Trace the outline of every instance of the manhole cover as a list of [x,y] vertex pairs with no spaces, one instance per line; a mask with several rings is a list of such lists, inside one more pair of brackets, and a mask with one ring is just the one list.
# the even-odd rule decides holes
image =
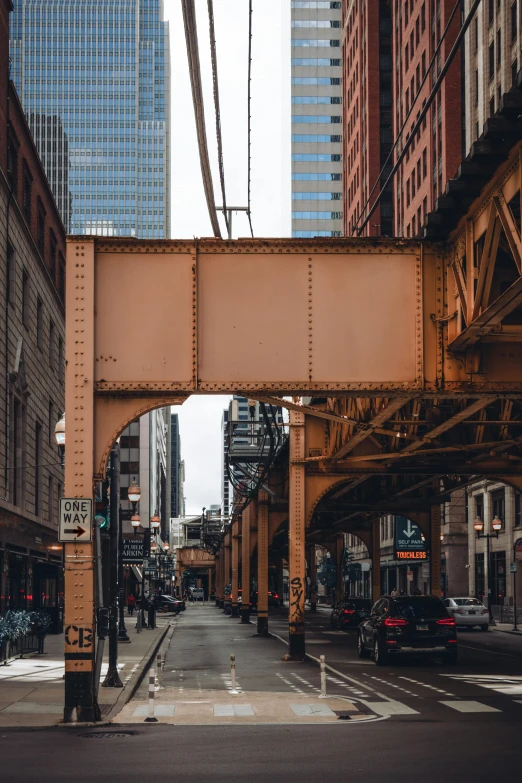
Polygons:
[[131,737],[132,735],[131,733],[115,732],[100,732],[94,733],[77,735],[82,738],[103,739],[115,739]]

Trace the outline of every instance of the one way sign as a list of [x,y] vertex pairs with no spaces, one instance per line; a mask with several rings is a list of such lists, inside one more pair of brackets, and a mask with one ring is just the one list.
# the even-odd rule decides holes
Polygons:
[[60,515],[59,538],[60,542],[90,542],[92,538],[93,504],[92,499],[74,498],[60,498]]

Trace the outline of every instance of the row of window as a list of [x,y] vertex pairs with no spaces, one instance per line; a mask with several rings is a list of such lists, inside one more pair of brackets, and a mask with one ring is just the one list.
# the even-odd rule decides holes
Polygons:
[[341,25],[339,20],[292,20],[291,27],[296,28],[340,28]]
[[329,47],[336,48],[340,47],[340,39],[292,39],[291,43],[293,47],[320,48],[324,47],[325,48]]
[[292,180],[307,181],[342,181],[342,173],[310,172],[293,172],[292,175]]
[[292,238],[303,238],[326,237],[338,237],[342,236],[342,231],[319,230],[315,231],[309,230],[297,230],[292,232]]
[[292,134],[291,141],[297,143],[339,143],[342,141],[342,137],[339,135],[311,134]]
[[291,7],[298,9],[336,10],[341,8],[341,4],[340,0],[292,0]]
[[292,192],[292,200],[341,200],[341,192]]
[[323,58],[291,58],[291,65],[294,67],[341,67],[341,59]]
[[292,123],[313,124],[341,124],[341,116],[319,115],[292,115]]
[[342,160],[342,156],[339,154],[317,153],[292,153],[292,161],[297,162],[339,162]]
[[303,77],[292,77],[291,82],[293,85],[310,86],[340,86],[341,82],[341,78],[337,77]]
[[341,105],[341,97],[337,96],[292,96],[291,100],[293,104],[312,105],[328,104],[332,104]]
[[292,220],[338,220],[342,219],[342,212],[338,211],[337,212],[315,211],[296,211],[292,213]]

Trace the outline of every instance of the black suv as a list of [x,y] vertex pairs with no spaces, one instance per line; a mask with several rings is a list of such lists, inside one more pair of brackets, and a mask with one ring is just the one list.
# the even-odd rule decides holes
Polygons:
[[455,618],[449,616],[445,606],[438,597],[430,595],[398,597],[385,596],[378,600],[372,608],[370,617],[361,623],[358,630],[358,653],[360,658],[368,658],[372,652],[376,665],[383,665],[390,662],[391,658],[404,653],[423,654],[441,657],[444,663],[455,664],[457,660],[457,643]]
[[360,622],[370,615],[372,604],[369,599],[359,598],[348,598],[342,600],[333,607],[331,617],[331,627],[341,630],[346,630],[349,628],[356,628]]

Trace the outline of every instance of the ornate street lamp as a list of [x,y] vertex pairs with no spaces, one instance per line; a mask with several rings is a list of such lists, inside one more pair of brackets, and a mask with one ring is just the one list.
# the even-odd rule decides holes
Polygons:
[[150,521],[150,525],[152,529],[157,529],[159,528],[161,524],[161,520],[158,514],[157,510],[156,510],[154,515],[151,517]]
[[62,468],[64,464],[65,442],[66,437],[65,432],[65,411],[62,416],[55,426],[54,434],[55,442],[58,447],[60,452],[61,462]]
[[474,522],[474,528],[477,535],[477,539],[485,538],[487,543],[487,566],[488,572],[487,576],[488,597],[489,623],[493,623],[493,618],[491,609],[492,587],[492,581],[490,549],[490,538],[498,538],[503,522],[496,514],[491,523],[493,531],[492,533],[484,533],[484,523],[482,519],[477,517]]
[[141,495],[141,490],[139,486],[136,482],[135,478],[133,478],[131,483],[127,490],[128,498],[129,502],[135,506],[139,502]]

